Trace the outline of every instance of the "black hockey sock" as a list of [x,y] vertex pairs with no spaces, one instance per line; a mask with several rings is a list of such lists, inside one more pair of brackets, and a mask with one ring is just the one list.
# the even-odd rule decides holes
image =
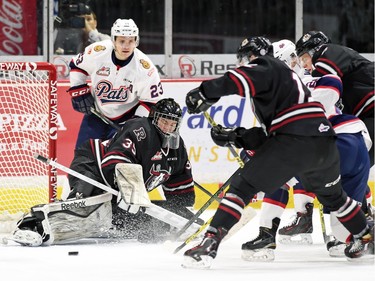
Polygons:
[[340,208],[340,209],[337,213],[337,218],[354,237],[363,235],[366,231],[368,227],[367,228],[367,223],[365,215],[361,209],[360,205],[355,201],[348,197],[348,199],[344,206]]
[[210,225],[216,228],[222,227],[229,230],[239,221],[242,212],[245,206],[243,200],[234,194],[226,194],[219,206],[216,212]]

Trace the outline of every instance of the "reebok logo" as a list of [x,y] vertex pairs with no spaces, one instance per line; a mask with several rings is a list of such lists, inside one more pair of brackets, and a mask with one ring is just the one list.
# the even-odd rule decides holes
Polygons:
[[77,201],[69,203],[62,203],[61,205],[61,209],[64,210],[69,210],[79,208],[85,208],[86,206],[86,200],[79,200],[81,201]]

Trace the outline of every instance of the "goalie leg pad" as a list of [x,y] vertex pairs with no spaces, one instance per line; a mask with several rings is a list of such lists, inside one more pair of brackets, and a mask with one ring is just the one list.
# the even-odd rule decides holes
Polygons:
[[8,239],[16,242],[22,245],[27,246],[32,246],[49,245],[53,243],[54,239],[48,220],[49,209],[48,205],[38,205],[31,208],[31,212],[23,217],[17,224],[17,228]]
[[[51,230],[54,236],[55,244],[59,244],[84,238],[101,237],[108,237],[108,232],[112,225],[112,206],[111,201],[112,195],[108,193],[87,198],[78,200],[71,200],[63,203],[73,206],[79,206],[83,199],[85,203],[80,207],[67,210],[63,210],[52,213],[49,216],[49,221],[51,226]],[[53,203],[56,204],[63,204],[61,203]]]

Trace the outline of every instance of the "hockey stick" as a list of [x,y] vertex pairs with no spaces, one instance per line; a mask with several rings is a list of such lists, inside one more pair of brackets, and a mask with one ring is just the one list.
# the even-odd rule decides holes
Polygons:
[[[242,169],[243,165],[244,167],[244,163],[237,152],[236,152],[235,148],[231,145],[228,147],[230,151],[235,158],[238,163]],[[212,118],[207,111],[202,112],[209,123],[212,127],[216,127],[218,126],[217,124]]]
[[[180,229],[177,233],[173,234],[171,240],[175,240],[180,237],[199,216],[210,206],[213,201],[217,200],[218,197],[220,193],[222,193],[225,189],[230,183],[232,179],[237,173],[240,169],[239,167],[232,175],[208,200],[189,220],[185,225],[185,226]],[[198,234],[204,229],[201,227],[199,229],[200,231],[196,234]],[[207,221],[204,225],[202,226],[207,225]],[[190,237],[186,239],[188,241]]]
[[118,131],[121,130],[121,126],[120,126],[99,112],[93,107],[92,108],[91,106],[90,111],[99,118],[105,123],[111,126]]
[[[171,225],[179,229],[186,226],[185,225],[188,221],[188,220],[176,214],[154,204],[151,204],[145,208],[145,213],[155,218]],[[114,195],[117,196],[119,192],[114,189],[88,177],[69,168],[56,162],[56,161],[47,158],[36,153],[34,156],[36,159],[44,163],[52,166],[56,168],[80,179]],[[193,232],[200,228],[200,225],[193,222],[190,226],[189,231]]]
[[323,239],[325,244],[327,244],[327,243],[329,239],[328,235],[326,233],[326,228],[324,216],[323,210],[323,206],[319,201],[319,214],[320,220],[322,231]]

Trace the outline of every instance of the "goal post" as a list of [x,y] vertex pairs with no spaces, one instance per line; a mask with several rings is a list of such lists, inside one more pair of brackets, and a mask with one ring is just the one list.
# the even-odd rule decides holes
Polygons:
[[56,159],[57,123],[57,78],[55,65],[47,62],[0,62],[0,233],[1,231],[1,223],[13,217],[28,211],[34,205],[53,202],[57,194],[57,172],[55,168],[44,164],[32,157],[36,153],[47,155],[52,159]]

